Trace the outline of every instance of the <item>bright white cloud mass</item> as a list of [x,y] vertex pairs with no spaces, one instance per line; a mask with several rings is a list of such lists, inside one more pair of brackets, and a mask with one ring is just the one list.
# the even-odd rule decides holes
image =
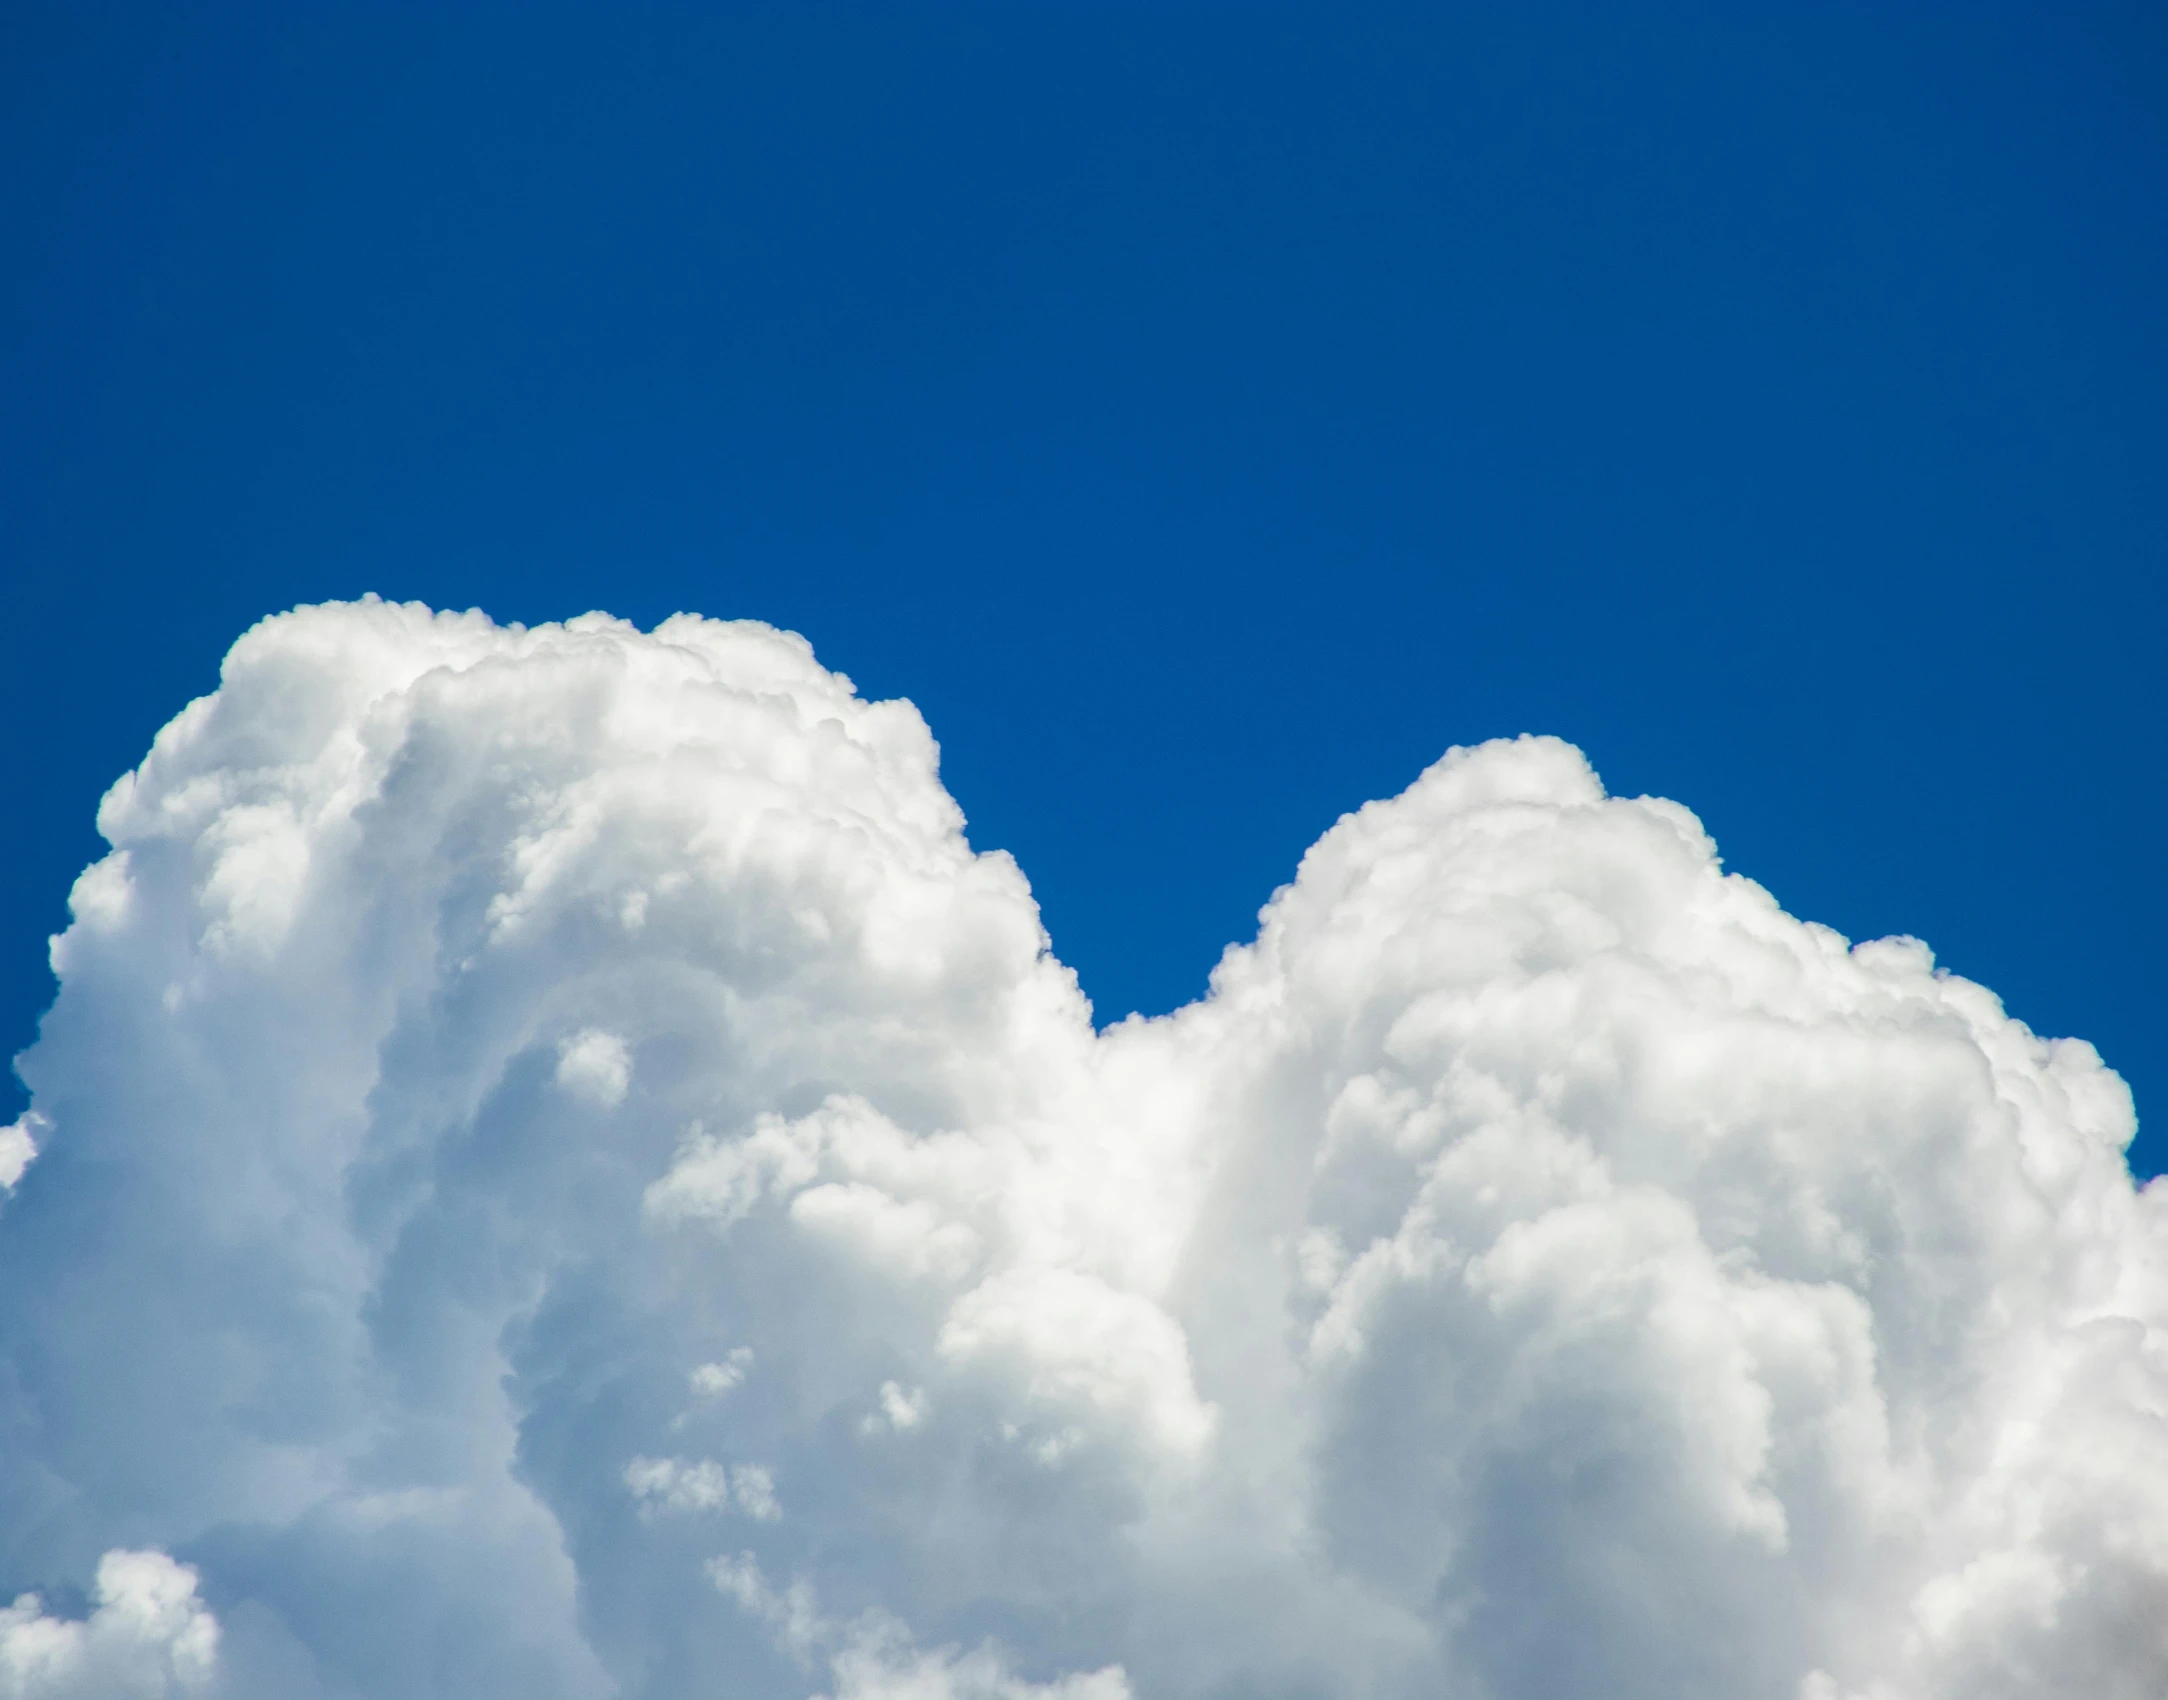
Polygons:
[[794,635],[680,616],[648,634],[598,615],[532,631],[372,601],[302,610],[258,625],[101,808],[112,851],[75,885],[55,1007],[21,1066],[36,1108],[0,1138],[0,1632],[0,1697],[831,1697],[835,1700],[1150,1700],[1387,1696],[1901,1700],[2168,1693],[2168,1187],[2132,1188],[2130,1095],[2084,1042],[2040,1040],[1907,939],[1849,946],[1728,873],[1685,808],[1606,795],[1575,749],[1539,738],[1463,750],[1328,831],[1194,1006],[1098,1032],[1011,859],[971,851],[915,709],[862,701]]

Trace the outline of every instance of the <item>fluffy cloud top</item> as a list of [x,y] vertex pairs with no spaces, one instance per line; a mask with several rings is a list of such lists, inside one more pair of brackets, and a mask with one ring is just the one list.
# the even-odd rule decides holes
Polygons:
[[1571,747],[1534,738],[1451,752],[1403,794],[1338,822],[1189,1009],[1098,1033],[1010,858],[972,852],[915,710],[861,700],[794,635],[680,616],[649,634],[597,615],[534,631],[370,601],[262,623],[101,808],[111,854],[82,876],[54,956],[62,994],[22,1067],[37,1109],[0,1140],[0,1599],[0,1693],[347,1697],[832,1696],[836,1700],[1171,1700],[1238,1695],[1926,1700],[2168,1693],[2168,1189],[2129,1181],[2130,1096],[2085,1043],[2040,1040],[1906,939],[1850,946],[1722,868],[1694,817],[1671,802],[1609,798]]
[[196,1598],[196,1573],[162,1553],[114,1550],[99,1561],[93,1592],[95,1608],[84,1622],[49,1616],[39,1595],[26,1593],[0,1612],[0,1694],[11,1700],[118,1700],[202,1691],[215,1669],[219,1626]]

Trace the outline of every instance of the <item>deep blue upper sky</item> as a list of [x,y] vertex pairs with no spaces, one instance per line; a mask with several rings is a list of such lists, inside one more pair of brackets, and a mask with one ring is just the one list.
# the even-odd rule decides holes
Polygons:
[[[1103,1018],[1178,1005],[1338,812],[1399,788],[1449,744],[1534,729],[1580,742],[1616,791],[1675,795],[1789,908],[1857,937],[1909,930],[2040,1030],[2091,1037],[2150,1109],[2168,1095],[2168,907],[2162,893],[2168,441],[2168,15],[2150,6],[1355,8],[1343,6],[99,7],[20,0],[0,15],[0,557],[9,632],[0,755],[0,1046],[21,1048],[52,990],[42,954],[74,872],[95,855],[94,800],[263,612],[367,589],[534,622],[601,606],[646,624],[681,607],[795,626],[866,691],[919,702],[978,843],[1014,849]],[[2168,1130],[2141,1135],[2140,1172],[2168,1167]]]

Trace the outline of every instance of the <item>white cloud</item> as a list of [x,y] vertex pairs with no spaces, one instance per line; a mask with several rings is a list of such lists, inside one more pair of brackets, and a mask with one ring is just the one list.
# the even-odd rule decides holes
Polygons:
[[555,1079],[562,1088],[603,1108],[615,1108],[623,1099],[631,1081],[632,1063],[629,1048],[619,1036],[590,1028],[583,1030],[560,1044]]
[[968,1652],[952,1647],[926,1651],[916,1645],[904,1625],[876,1608],[847,1623],[822,1614],[815,1591],[802,1576],[784,1590],[773,1586],[752,1553],[746,1552],[712,1559],[706,1570],[718,1591],[771,1631],[776,1646],[806,1670],[824,1665],[833,1684],[831,1700],[1134,1700],[1126,1675],[1119,1666],[1071,1674],[1045,1684],[1017,1677],[999,1651],[987,1644]]
[[736,1506],[747,1515],[762,1521],[774,1521],[781,1517],[782,1511],[776,1495],[772,1473],[761,1465],[739,1465],[733,1474],[733,1493]]
[[217,1622],[197,1598],[197,1573],[160,1552],[113,1550],[100,1559],[92,1591],[93,1610],[82,1620],[50,1615],[37,1593],[24,1594],[0,1612],[0,1696],[7,1700],[152,1700],[203,1693],[215,1672],[219,1635]]
[[34,1111],[27,1111],[13,1123],[0,1128],[0,1193],[12,1191],[36,1156],[44,1139],[49,1136],[50,1128],[46,1119]]
[[689,1373],[688,1380],[694,1392],[704,1398],[719,1397],[743,1383],[755,1357],[750,1348],[738,1347],[730,1351],[723,1360],[696,1365]]
[[671,1512],[721,1512],[732,1508],[759,1521],[774,1521],[782,1515],[771,1470],[755,1464],[740,1464],[730,1468],[712,1460],[688,1462],[682,1459],[635,1457],[622,1472],[624,1484],[645,1510]]
[[729,1505],[729,1479],[724,1466],[709,1459],[688,1464],[680,1460],[637,1457],[626,1466],[622,1478],[635,1497],[671,1511],[716,1511]]
[[972,852],[910,705],[864,703],[787,633],[678,618],[647,635],[599,616],[529,631],[368,601],[265,621],[100,810],[113,853],[77,883],[57,1005],[21,1064],[38,1109],[0,1135],[0,1186],[41,1165],[0,1219],[0,1577],[91,1608],[14,1607],[0,1643],[22,1694],[28,1647],[136,1647],[144,1678],[228,1696],[943,1697],[1605,1695],[1911,1700],[2168,1692],[2168,1187],[2131,1187],[2129,1094],[2081,1041],[2040,1041],[1909,940],[1850,946],[1720,868],[1696,821],[1674,803],[1609,797],[1569,746],[1533,738],[1461,751],[1326,833],[1194,1007],[1098,1033],[1011,860]]
[[861,1423],[862,1429],[871,1432],[883,1424],[899,1432],[917,1428],[925,1419],[928,1403],[924,1388],[906,1389],[893,1380],[882,1382],[879,1392],[880,1418],[870,1416]]

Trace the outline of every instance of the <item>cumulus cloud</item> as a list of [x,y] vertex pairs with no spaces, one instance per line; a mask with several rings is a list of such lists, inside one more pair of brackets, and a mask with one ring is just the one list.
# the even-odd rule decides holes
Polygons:
[[697,1365],[688,1376],[689,1384],[696,1393],[706,1397],[718,1397],[739,1385],[744,1379],[753,1359],[750,1348],[736,1347],[723,1360]]
[[257,626],[100,809],[111,853],[76,882],[56,1005],[20,1066],[36,1106],[0,1143],[0,1576],[24,1595],[0,1620],[8,1692],[424,1697],[749,1695],[1014,1700],[1251,1695],[1927,1700],[2168,1692],[2168,1188],[2131,1185],[2129,1093],[2081,1040],[2040,1040],[1910,939],[1850,945],[1729,872],[1683,807],[1607,796],[1576,750],[1543,738],[1451,751],[1407,790],[1334,825],[1188,1009],[1099,1030],[1009,857],[972,851],[916,711],[862,700],[791,634],[679,616],[647,634],[599,615],[532,630],[372,601],[303,610]]
[[588,1028],[560,1045],[555,1077],[559,1085],[601,1107],[613,1108],[623,1100],[631,1080],[631,1055],[624,1041],[615,1035]]
[[45,1120],[34,1112],[27,1112],[12,1123],[0,1129],[0,1195],[10,1191],[19,1183],[24,1173],[37,1154]]
[[986,1645],[966,1653],[954,1648],[922,1651],[899,1622],[876,1608],[847,1624],[824,1616],[809,1584],[801,1577],[784,1590],[773,1586],[751,1552],[714,1558],[706,1568],[718,1591],[771,1630],[777,1644],[808,1670],[825,1663],[833,1683],[833,1700],[1134,1700],[1120,1667],[1072,1675],[1044,1685],[1017,1678],[998,1651]]
[[49,1615],[40,1596],[28,1592],[0,1611],[0,1695],[9,1700],[143,1700],[201,1692],[213,1674],[218,1640],[217,1622],[197,1599],[197,1573],[159,1552],[113,1550],[99,1561],[93,1588],[94,1607],[84,1621]]

